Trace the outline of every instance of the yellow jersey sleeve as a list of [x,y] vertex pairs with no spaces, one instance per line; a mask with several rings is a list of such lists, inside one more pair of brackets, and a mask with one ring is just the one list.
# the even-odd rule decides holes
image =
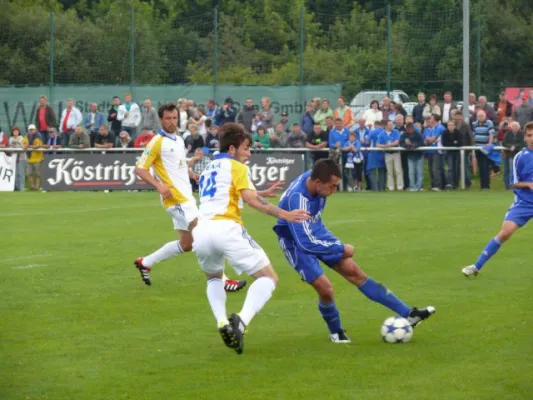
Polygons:
[[27,136],[24,136],[22,142],[22,146],[30,145],[29,144],[29,142]]
[[156,135],[149,143],[144,151],[142,156],[137,163],[137,167],[147,170],[151,167],[154,162],[161,157],[161,153],[162,137],[161,135]]
[[236,162],[232,162],[232,184],[238,194],[243,190],[247,189],[252,190],[256,190],[250,178],[248,168],[244,165],[240,163]]

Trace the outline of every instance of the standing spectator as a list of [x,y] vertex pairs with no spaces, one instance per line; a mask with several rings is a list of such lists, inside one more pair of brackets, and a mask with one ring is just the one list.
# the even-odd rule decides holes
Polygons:
[[141,114],[139,106],[134,102],[132,100],[132,95],[128,92],[124,97],[124,104],[120,105],[118,109],[117,119],[121,122],[121,127],[122,131],[128,132],[131,139],[133,140],[136,136],[138,127],[141,121]]
[[208,99],[206,103],[206,112],[205,114],[207,118],[212,120],[212,122],[216,125],[215,117],[218,111],[218,108],[215,103],[214,99]]
[[313,127],[315,123],[313,116],[313,103],[309,102],[306,106],[306,111],[302,118],[301,123],[301,129],[302,129],[304,133],[309,134],[313,132]]
[[[428,159],[428,166],[430,174],[431,187],[433,191],[440,191],[442,186],[443,161],[442,156],[437,150],[430,150],[426,152]],[[439,122],[441,117],[437,115],[431,115],[427,120],[427,126],[424,130],[423,136],[425,146],[438,147],[441,141],[442,134],[445,128]]]
[[120,99],[118,96],[114,96],[113,99],[113,104],[111,108],[109,109],[108,113],[108,117],[107,119],[110,124],[110,129],[112,133],[116,136],[121,132],[121,121],[117,119],[119,106],[120,106]]
[[242,124],[248,133],[252,133],[252,124],[254,121],[257,111],[255,107],[251,98],[247,98],[243,107],[240,112],[238,116],[237,121]]
[[57,128],[57,118],[55,113],[52,107],[48,105],[48,101],[46,96],[40,96],[40,105],[35,115],[35,124],[39,133],[40,133],[44,142],[46,142],[48,135],[48,131],[50,127]]
[[[372,191],[385,191],[385,177],[386,173],[385,166],[385,156],[383,151],[369,151],[368,160],[366,168],[370,183],[370,187]],[[374,129],[369,132],[369,148],[376,148],[381,134],[383,133],[386,121],[384,120],[374,122]]]
[[153,139],[154,135],[155,134],[151,131],[146,129],[143,129],[140,135],[135,139],[133,147],[138,148],[145,148],[149,142]]
[[158,127],[158,122],[159,120],[157,111],[152,105],[152,101],[149,99],[145,99],[144,104],[144,108],[141,115],[142,117],[142,130],[146,130],[156,132]]
[[61,117],[60,123],[61,139],[61,143],[63,147],[67,147],[74,128],[82,123],[82,114],[78,108],[74,107],[74,100],[71,98],[66,101],[66,109],[63,110]]
[[388,119],[388,116],[391,111],[390,102],[391,104],[390,98],[387,96],[386,95],[383,99],[381,107],[382,114],[383,118],[381,119],[386,120]]
[[91,147],[94,147],[96,137],[98,134],[100,126],[104,125],[105,123],[104,117],[102,113],[98,111],[98,107],[97,103],[90,103],[90,112],[85,116],[84,121],[84,127],[88,130],[90,138]]
[[[279,123],[275,125],[274,130],[270,135],[272,148],[273,147],[285,147],[287,140],[287,134],[284,130],[282,123]],[[275,145],[273,145],[273,140],[275,143]]]
[[3,132],[1,128],[0,129],[0,148],[4,148],[8,146],[8,142],[9,142],[7,135]]
[[[408,161],[407,156],[407,152],[401,150],[400,155],[403,174],[404,190],[406,190],[410,187],[409,174]],[[406,129],[404,121],[405,117],[401,114],[397,114],[395,121],[395,128],[399,133],[401,138],[402,134],[406,133]]]
[[[460,152],[458,151],[446,151],[447,180],[446,189],[449,190],[454,190],[458,188],[460,175]],[[459,148],[465,145],[462,135],[456,128],[455,120],[451,119],[448,123],[447,129],[443,132],[442,139],[442,147],[454,147]]]
[[362,181],[363,159],[360,151],[361,145],[359,140],[357,140],[355,132],[350,132],[348,139],[343,145],[344,161],[345,162],[344,169],[344,178],[347,185],[347,189],[349,192],[354,191],[362,191]]
[[289,134],[287,138],[286,146],[289,148],[304,148],[306,147],[307,137],[301,130],[300,126],[297,122],[293,124],[293,129]]
[[400,146],[407,149],[407,156],[409,175],[409,180],[410,184],[409,189],[411,191],[421,191],[423,186],[424,166],[424,159],[423,152],[415,150],[423,145],[424,140],[421,134],[415,130],[415,125],[410,121],[406,126],[406,131],[400,136]]
[[373,100],[370,104],[370,108],[364,112],[363,117],[370,129],[374,129],[375,127],[375,122],[383,120],[383,114],[379,107],[379,103],[377,100]]
[[340,164],[343,145],[348,141],[349,130],[343,126],[343,120],[340,118],[336,118],[334,122],[335,126],[328,134],[328,145],[330,150],[329,157],[334,160],[339,164]]
[[396,103],[394,102],[390,102],[390,111],[388,114],[387,120],[393,121],[393,124],[398,114],[396,107]]
[[231,123],[235,122],[236,116],[236,112],[233,106],[233,101],[231,97],[227,97],[224,102],[223,106],[216,115],[215,119],[219,122],[218,126],[222,126],[227,123]]
[[106,149],[107,148],[113,148],[115,143],[115,138],[113,134],[109,132],[108,126],[104,124],[99,127],[99,131],[96,137],[95,138],[95,143],[93,147]]
[[418,103],[413,109],[413,118],[415,123],[425,124],[424,123],[425,120],[423,116],[424,109],[425,109],[427,105],[425,99],[425,95],[423,92],[419,92],[417,97],[418,99]]
[[270,148],[270,139],[268,135],[266,134],[266,130],[264,126],[259,126],[256,133],[253,137],[253,148],[260,149],[266,149]]
[[187,150],[188,154],[186,155],[191,156],[195,153],[196,149],[205,147],[205,143],[203,137],[198,133],[198,129],[197,125],[191,124],[189,126],[190,135],[186,138],[185,142],[185,146]]
[[[205,114],[205,109],[203,105],[199,105],[197,109],[198,113],[197,112],[196,123],[198,126],[198,132],[205,140],[207,133],[207,128],[206,126],[207,118]],[[211,123],[211,121],[208,122]]]
[[[187,101],[183,97],[178,100],[178,121],[177,125],[178,129],[178,133],[183,136],[187,130],[187,126],[191,117],[189,111],[187,107]],[[218,113],[212,117],[216,121]]]
[[[276,125],[275,129],[276,130],[269,133],[270,144],[270,148],[283,148],[284,146],[284,142],[281,141],[281,136],[278,136],[278,134],[276,132],[278,125]],[[281,125],[279,125],[280,127],[281,129]]]
[[218,135],[219,130],[218,126],[214,125],[212,125],[206,137],[205,144],[209,149],[218,149],[219,147],[219,133]]
[[288,113],[286,112],[282,112],[281,114],[280,123],[283,127],[283,131],[288,134],[291,131],[289,126]]
[[322,100],[321,99],[320,97],[314,97],[312,101],[315,114],[319,109],[320,109]]
[[469,109],[469,113],[471,117],[474,115],[475,115],[475,109],[477,105],[477,98],[475,93],[469,93],[469,103],[468,107]]
[[452,101],[452,94],[449,90],[444,93],[444,102],[439,105],[440,110],[441,108],[442,114],[442,124],[446,127],[448,123],[452,118],[452,112],[457,109],[457,107],[456,103]]
[[261,113],[257,113],[254,118],[253,123],[252,121],[251,132],[252,134],[256,132],[258,127],[260,126],[264,126],[264,124],[262,120],[262,115]]
[[442,113],[440,108],[437,104],[437,96],[434,94],[432,94],[429,99],[429,104],[427,104],[423,112],[423,117],[426,121],[431,115],[436,115],[440,117]]
[[116,147],[121,148],[133,148],[134,141],[132,140],[127,131],[121,131],[119,135],[119,139]]
[[[454,115],[454,120],[456,125],[456,129],[460,132],[462,137],[464,146],[474,146],[475,142],[472,134],[471,125],[464,123],[462,112],[458,111]],[[472,182],[471,180],[472,174],[472,151],[465,151],[465,158],[464,162],[465,170],[465,188],[470,190]]]
[[306,147],[313,150],[311,157],[313,163],[321,159],[328,157],[327,153],[323,151],[315,151],[318,150],[322,150],[328,148],[328,134],[320,128],[320,124],[314,124],[312,132],[307,135]]
[[485,111],[488,120],[495,122],[497,118],[496,113],[493,107],[488,104],[486,96],[480,96],[479,99],[479,105],[483,111]]
[[62,148],[61,142],[59,136],[58,138],[57,132],[55,128],[49,128],[48,137],[47,141],[44,143],[43,147],[47,149],[55,149]]
[[44,156],[42,152],[32,151],[32,149],[40,149],[43,145],[42,138],[35,125],[32,124],[28,126],[28,135],[22,139],[22,149],[29,150],[26,154],[27,163],[26,170],[30,186],[30,190],[40,190],[40,182],[42,163]]
[[529,103],[529,98],[527,94],[522,94],[522,103],[516,107],[513,114],[513,118],[519,123],[522,129],[528,122],[533,121],[533,107]]
[[329,104],[329,100],[325,99],[323,99],[321,104],[321,108],[315,113],[313,118],[315,122],[320,124],[322,130],[326,130],[327,129],[326,120],[327,117],[333,117],[334,113],[332,109],[330,108]]
[[76,149],[83,149],[90,148],[90,138],[88,134],[84,130],[81,125],[74,128],[74,133],[70,137],[68,147]]
[[[404,186],[403,179],[403,171],[402,169],[400,152],[396,151],[386,151],[385,158],[385,162],[387,173],[387,186],[389,191],[395,191],[394,174],[396,174],[396,187],[398,191],[403,191]],[[386,121],[385,130],[380,135],[376,147],[388,149],[398,147],[400,139],[400,134],[397,130],[393,128],[393,123],[390,119]]]
[[513,104],[507,100],[506,92],[502,91],[499,96],[499,101],[496,106],[497,119],[497,123],[499,123],[506,117],[511,117],[513,113]]
[[[209,157],[205,156],[204,152],[202,148],[197,148],[194,153],[194,156],[188,161],[188,165],[196,175],[201,175],[210,161],[211,161]],[[194,192],[198,192],[199,188],[197,181],[191,178],[190,181]]]
[[[358,122],[358,126],[353,130],[356,135],[356,139],[359,141],[362,148],[366,148],[370,145],[368,138],[370,130],[366,125],[366,121],[364,118],[360,118]],[[370,181],[365,167],[367,163],[368,157],[368,151],[361,151],[363,159],[363,166],[362,170],[365,178],[366,184],[366,190],[370,190]]]
[[326,132],[329,136],[329,134],[334,127],[334,121],[333,117],[328,116],[327,118],[326,116]]
[[266,130],[267,130],[273,127],[274,112],[271,107],[271,102],[269,98],[267,97],[263,97],[261,101],[262,109],[261,114],[263,123]]
[[523,133],[520,129],[520,125],[517,121],[513,121],[510,125],[510,130],[506,132],[502,145],[508,149],[504,153],[504,182],[506,189],[509,189],[511,185],[511,177],[513,174],[513,162],[514,158],[525,146]]
[[366,125],[366,121],[363,117],[358,120],[358,125],[354,130],[355,135],[356,133],[356,139],[360,141],[364,140],[365,136],[369,133],[369,129]]
[[[16,159],[16,172],[14,190],[17,191],[24,191],[25,187],[25,180],[26,158],[26,154],[21,152],[22,153],[15,153]],[[23,148],[24,139],[21,133],[20,128],[14,126],[11,131],[11,136],[8,143],[10,148]]]
[[475,151],[479,172],[481,188],[483,190],[490,189],[490,168],[489,153],[487,150],[487,146],[491,146],[495,138],[495,130],[492,121],[488,120],[485,111],[479,110],[477,113],[477,121],[474,122],[473,126],[473,130],[476,146],[481,146],[481,149]]
[[345,98],[342,96],[338,98],[337,102],[339,106],[335,111],[334,118],[339,118],[342,120],[344,128],[350,129],[354,123],[354,118],[353,113],[351,108],[347,106]]
[[187,99],[187,109],[189,112],[190,117],[196,120],[197,119],[198,111],[195,105],[195,104],[194,100],[189,99],[188,101]]

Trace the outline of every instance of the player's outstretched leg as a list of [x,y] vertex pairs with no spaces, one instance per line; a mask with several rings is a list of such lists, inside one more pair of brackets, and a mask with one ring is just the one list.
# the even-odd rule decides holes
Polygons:
[[395,312],[399,315],[408,320],[413,327],[417,326],[421,321],[430,317],[437,310],[432,305],[425,308],[419,309],[415,307],[409,307],[383,285],[368,277],[351,258],[344,258],[334,266],[334,269],[346,279],[357,286],[357,287],[365,296],[371,300],[381,304]]
[[319,297],[318,309],[327,325],[330,332],[330,340],[335,343],[350,343],[351,341],[342,326],[339,312],[336,306],[332,284],[326,276],[322,274],[322,275],[314,280],[310,283],[318,293]]
[[[470,265],[462,269],[463,274],[468,277],[473,276],[477,276],[480,271],[487,261],[497,253],[503,243],[507,241],[520,226],[513,221],[507,220],[503,224],[501,230],[496,237],[493,238],[487,245],[480,255],[475,264]],[[512,209],[511,209],[506,218],[510,216]]]
[[231,325],[227,317],[226,308],[226,292],[224,289],[224,285],[222,277],[212,276],[208,276],[207,287],[206,294],[218,327],[221,336],[226,346],[233,349],[237,349],[238,343],[237,338],[236,338]]

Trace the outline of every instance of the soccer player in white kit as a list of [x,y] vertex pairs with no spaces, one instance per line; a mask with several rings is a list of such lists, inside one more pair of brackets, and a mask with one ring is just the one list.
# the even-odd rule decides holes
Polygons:
[[[184,141],[177,133],[178,110],[176,105],[169,103],[161,106],[158,111],[162,129],[148,144],[137,164],[136,173],[143,180],[154,187],[160,192],[162,205],[173,220],[174,229],[179,231],[179,240],[170,242],[148,256],[136,258],[134,264],[140,272],[142,279],[146,285],[151,285],[150,273],[152,266],[157,263],[192,250],[193,238],[191,232],[197,222],[198,216],[198,210],[195,198],[193,197],[190,179],[198,180],[199,176],[190,170],[187,163]],[[224,276],[225,290],[232,292],[240,290],[246,285],[246,281],[229,280]],[[150,168],[153,168],[154,176],[150,173]]]
[[[194,239],[193,247],[199,263],[207,278],[207,297],[224,343],[239,354],[243,353],[243,337],[247,326],[255,315],[259,312],[270,298],[279,279],[264,251],[249,235],[243,225],[241,214],[243,202],[267,215],[289,221],[296,222],[308,219],[308,212],[304,210],[285,211],[270,203],[258,194],[250,178],[248,167],[244,164],[250,157],[251,136],[238,124],[230,123],[222,126],[220,133],[220,152],[210,164],[206,167],[199,180],[200,192],[199,222],[192,232]],[[226,259],[237,273],[245,273],[255,278],[249,289],[241,311],[237,314],[233,313],[228,320],[226,309],[226,295],[222,278]]]

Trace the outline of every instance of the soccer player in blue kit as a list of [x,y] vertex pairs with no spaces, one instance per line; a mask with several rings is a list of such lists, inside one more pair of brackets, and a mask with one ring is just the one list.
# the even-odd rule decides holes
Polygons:
[[436,311],[432,305],[422,309],[408,306],[384,286],[370,278],[363,272],[353,259],[354,249],[351,244],[344,244],[331,233],[322,222],[321,215],[326,203],[326,198],[336,192],[341,176],[339,166],[333,160],[325,159],[316,162],[312,170],[300,175],[283,194],[278,207],[287,211],[302,209],[309,211],[311,220],[298,224],[279,220],[273,229],[278,236],[278,243],[290,265],[300,274],[301,278],[315,289],[319,298],[318,308],[330,331],[330,341],[337,343],[347,343],[351,341],[342,326],[338,309],[335,302],[332,285],[329,279],[325,276],[319,261],[327,265],[353,284],[368,298],[383,305],[408,320],[413,327],[429,317]]
[[533,218],[533,122],[528,122],[524,128],[524,139],[526,143],[526,147],[513,158],[513,174],[511,180],[511,185],[514,191],[515,197],[514,201],[504,218],[504,220],[501,230],[488,244],[480,255],[475,264],[466,267],[462,269],[462,273],[468,277],[478,275],[485,263],[493,256],[497,253],[503,243],[507,241],[513,234],[517,230],[526,224],[529,220]]

